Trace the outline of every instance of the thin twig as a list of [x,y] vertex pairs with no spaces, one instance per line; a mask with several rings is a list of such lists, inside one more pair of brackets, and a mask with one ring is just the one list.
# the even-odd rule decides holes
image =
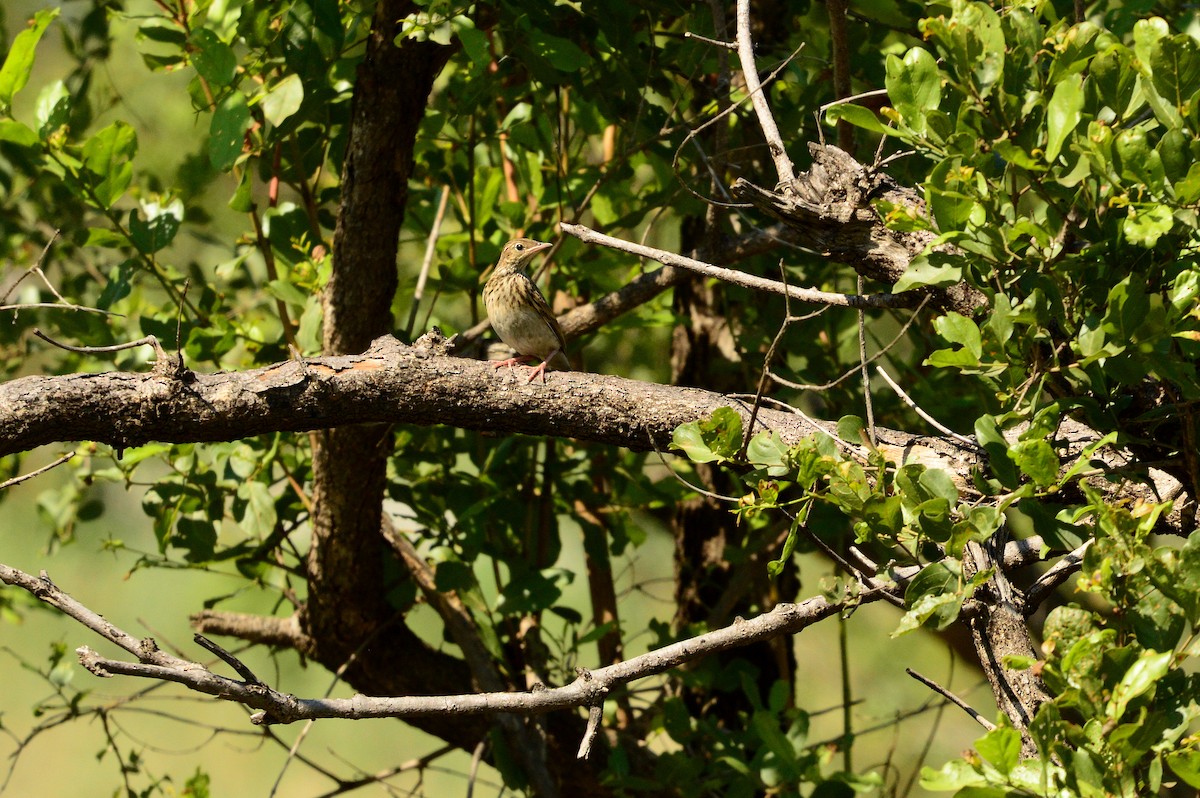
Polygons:
[[264,683],[255,675],[251,669],[235,656],[218,644],[199,633],[193,635],[194,642],[209,651],[232,668],[246,683],[251,684],[263,685]]
[[919,416],[940,432],[968,446],[974,447],[978,445],[976,441],[953,431],[942,424],[916,404],[882,366],[878,366],[876,371],[900,398],[907,405]]
[[766,97],[762,92],[754,57],[753,44],[750,33],[750,13],[749,0],[738,0],[736,13],[737,27],[737,47],[747,91],[750,95],[765,139],[775,164],[780,184],[790,189],[795,181],[794,167],[784,147],[783,142]]
[[737,50],[738,46],[736,42],[729,42],[721,41],[687,31],[683,35],[685,39],[692,39],[714,46],[732,50]]
[[923,676],[910,668],[906,668],[906,673],[915,679],[921,682],[962,709],[988,731],[994,730],[997,726],[990,721],[960,698],[935,682]]
[[55,229],[53,233],[33,265],[29,267],[23,275],[14,282],[0,299],[0,303],[6,302],[16,288],[23,280],[31,274],[37,274],[53,295],[63,304],[69,304],[55,288],[42,271],[41,266],[54,242],[60,237],[61,230]]
[[710,277],[751,289],[784,295],[796,300],[820,304],[859,308],[886,308],[911,307],[924,301],[915,291],[897,294],[850,295],[794,286],[731,269],[724,268],[666,251],[612,237],[585,226],[561,222],[559,226],[561,231],[585,242],[605,246],[659,262],[665,265],[680,267]]
[[1079,570],[1086,552],[1095,539],[1089,539],[1076,549],[1062,557],[1058,562],[1039,577],[1029,588],[1026,593],[1022,609],[1025,616],[1030,616],[1055,589],[1074,573]]
[[167,357],[165,351],[158,340],[154,335],[148,335],[135,341],[128,342],[106,346],[76,346],[63,343],[52,338],[35,327],[32,334],[57,347],[74,353],[87,354],[99,354],[110,353],[135,348],[139,346],[148,345],[153,346],[159,359]]
[[[860,364],[856,364],[833,381],[823,384],[800,384],[786,379],[772,372],[771,378],[782,385],[797,390],[806,390],[823,391],[834,387],[860,371]],[[881,358],[901,340],[908,329],[917,319],[920,312],[929,301],[930,296],[927,294],[920,304],[914,309],[912,314],[889,343],[867,360],[868,364]]]
[[650,442],[659,458],[661,463],[675,478],[678,481],[686,487],[695,492],[718,501],[736,505],[740,500],[736,497],[726,496],[710,491],[688,482],[667,462],[663,453],[659,448],[651,435]]
[[253,724],[284,723],[321,718],[424,717],[508,713],[537,714],[555,710],[601,704],[612,690],[631,681],[657,675],[709,655],[798,632],[848,607],[877,601],[897,588],[872,589],[844,601],[832,601],[820,595],[798,603],[783,603],[751,619],[736,619],[731,625],[659,648],[642,655],[594,670],[565,686],[525,692],[510,692],[433,696],[368,697],[359,695],[343,699],[302,699],[267,688],[216,675],[199,663],[183,660],[160,650],[152,640],[138,640],[57,588],[44,573],[39,579],[0,563],[0,582],[20,587],[138,657],[138,663],[104,658],[85,645],[77,649],[81,664],[96,676],[129,675],[175,682],[193,690],[261,710],[250,716]]
[[480,764],[484,753],[486,749],[486,738],[478,742],[473,751],[467,781],[467,788],[465,794],[465,798],[472,798]]
[[124,314],[116,313],[102,309],[79,305],[72,303],[54,303],[38,302],[36,303],[24,303],[5,305],[0,305],[0,311],[43,309],[53,309],[79,311],[124,318]]
[[440,233],[440,229],[446,210],[451,189],[447,185],[443,187],[438,207],[427,241],[426,249],[411,303],[409,316],[405,328],[404,339],[410,340],[416,316],[436,249],[436,243]]
[[867,99],[880,96],[887,96],[887,89],[876,89],[849,96],[834,100],[819,106],[819,113],[824,114],[829,108],[844,104],[852,103],[862,99]]
[[33,478],[65,463],[75,456],[76,452],[72,451],[62,455],[54,461],[46,465],[26,474],[17,476],[0,483],[0,490],[2,490]]
[[577,754],[577,759],[588,759],[590,756],[591,749],[600,727],[600,723],[603,715],[602,706],[598,705],[594,705],[589,708],[589,714],[587,726],[579,747]]
[[[876,448],[878,440],[875,425],[873,399],[870,384],[866,343],[866,320],[865,311],[860,308],[857,313],[860,366],[860,372],[862,376],[867,433],[871,446]],[[860,294],[863,292],[864,280],[860,274],[857,278],[857,287]]]
[[[678,166],[680,155],[688,142],[694,141],[697,136],[710,126],[715,124],[738,109],[747,98],[743,96],[736,103],[732,103],[701,124],[690,130],[676,149],[672,159],[672,169],[683,188],[695,197],[708,204],[738,209],[754,207],[751,203],[739,203],[732,200],[721,183],[722,192],[728,198],[724,201],[718,201],[700,194],[681,178]],[[773,70],[767,76],[753,96],[759,96],[791,62],[804,47],[805,43],[801,42],[791,54]],[[701,150],[702,160],[704,157],[703,150]],[[697,142],[697,148],[701,149]]]

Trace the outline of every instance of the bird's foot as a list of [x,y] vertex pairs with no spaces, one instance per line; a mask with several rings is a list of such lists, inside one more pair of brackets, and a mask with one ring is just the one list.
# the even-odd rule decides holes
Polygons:
[[545,384],[546,380],[545,374],[547,366],[548,360],[535,367],[531,367],[526,384],[532,383],[534,379],[540,375],[542,383]]
[[514,365],[527,365],[533,358],[526,356],[519,356],[500,361],[494,361],[492,364],[493,368],[497,370],[501,368],[507,367],[515,380],[515,376]]

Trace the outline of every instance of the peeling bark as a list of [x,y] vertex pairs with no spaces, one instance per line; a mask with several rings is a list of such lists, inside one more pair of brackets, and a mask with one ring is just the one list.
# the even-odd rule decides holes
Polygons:
[[[809,148],[814,160],[810,170],[797,176],[794,182],[774,190],[764,189],[744,179],[735,180],[731,190],[735,196],[792,228],[800,243],[854,267],[861,275],[892,284],[902,276],[915,256],[921,253],[937,237],[931,232],[901,232],[887,229],[871,204],[876,199],[924,212],[924,201],[916,190],[901,185],[883,172],[865,166],[837,147],[810,143]],[[986,299],[978,290],[964,283],[945,289],[924,289],[932,296],[934,306],[968,315],[986,306]]]

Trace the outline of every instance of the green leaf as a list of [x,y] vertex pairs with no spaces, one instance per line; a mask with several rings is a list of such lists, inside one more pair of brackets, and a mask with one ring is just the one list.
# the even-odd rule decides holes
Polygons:
[[1130,701],[1154,689],[1157,682],[1167,673],[1173,656],[1173,652],[1144,651],[1126,672],[1121,681],[1113,690],[1113,694],[1106,707],[1106,713],[1111,720],[1118,720],[1123,716]]
[[238,186],[233,195],[228,202],[228,206],[231,210],[242,213],[247,213],[253,208],[252,187],[252,170],[244,170],[240,176]]
[[975,172],[971,167],[963,165],[959,157],[944,159],[932,169],[924,186],[927,200],[932,214],[941,233],[964,230],[979,206],[972,195],[974,191]]
[[131,293],[131,282],[132,276],[136,269],[136,263],[132,260],[126,260],[109,272],[108,280],[97,301],[97,306],[102,309],[109,309],[113,304]]
[[174,533],[170,535],[167,541],[170,545],[184,550],[186,559],[190,562],[206,562],[213,558],[217,541],[217,533],[215,525],[211,520],[204,518],[180,517],[176,523]]
[[115,248],[123,246],[127,243],[127,239],[115,231],[105,228],[88,228],[88,234],[83,246],[96,246],[108,248]]
[[893,536],[900,532],[903,526],[902,503],[900,496],[872,496],[863,503],[861,514],[869,529],[875,536]]
[[947,559],[927,565],[911,580],[905,592],[905,605],[909,608],[896,630],[891,634],[894,638],[924,625],[943,630],[957,619],[963,601],[974,591],[970,588],[962,589],[961,570],[956,560]]
[[166,205],[155,203],[143,203],[142,208],[146,213],[146,219],[142,219],[138,209],[131,210],[129,221],[130,236],[135,246],[145,254],[153,254],[171,243],[183,222],[184,210],[182,200],[176,199]]
[[50,23],[58,17],[61,9],[56,7],[37,11],[32,21],[32,25],[15,36],[3,64],[0,68],[0,110],[8,111],[15,96],[27,83],[32,70],[36,47]]
[[847,102],[832,106],[826,112],[827,122],[831,125],[842,119],[857,127],[882,135],[894,134],[894,129],[888,127],[883,124],[872,110]]
[[1020,442],[1008,449],[1007,455],[1025,475],[1032,479],[1037,486],[1044,488],[1057,483],[1060,461],[1052,446],[1046,440],[1029,440]]
[[1019,483],[1018,473],[1013,460],[1008,457],[1008,443],[1002,434],[994,417],[985,414],[975,421],[975,434],[978,441],[984,448],[988,455],[989,464],[992,471],[1003,486],[1010,489],[1016,488]]
[[275,85],[262,99],[261,106],[265,118],[272,124],[277,126],[298,111],[303,101],[304,91],[300,76],[296,74],[291,74]]
[[1124,119],[1142,105],[1144,101],[1135,95],[1138,73],[1131,53],[1125,46],[1115,45],[1093,58],[1089,72],[1089,80],[1097,87],[1102,101],[1116,113],[1119,119]]
[[210,86],[214,92],[231,86],[236,75],[237,58],[232,48],[218,37],[216,33],[206,28],[200,28],[192,32],[190,42],[194,49],[191,55],[191,63],[198,73]]
[[226,171],[233,166],[242,153],[244,135],[253,122],[244,94],[235,91],[223,100],[214,113],[210,126],[210,136],[208,150],[210,161],[217,171]]
[[488,45],[487,34],[477,29],[469,18],[462,15],[452,20],[452,27],[461,42],[466,53],[477,71],[487,68],[491,61],[491,56]]
[[1137,203],[1130,206],[1128,213],[1122,224],[1122,231],[1130,242],[1148,249],[1154,247],[1161,236],[1169,233],[1175,223],[1170,207],[1156,203]]
[[975,747],[979,754],[1005,776],[1011,773],[1020,760],[1022,742],[1020,733],[1015,729],[1005,726],[1001,726],[990,731],[982,737],[975,741]]
[[919,485],[935,497],[940,498],[952,505],[957,503],[959,496],[959,492],[949,471],[938,468],[927,468],[921,474],[918,480]]
[[307,305],[308,296],[288,280],[282,278],[269,281],[264,285],[268,294],[290,305],[303,308]]
[[43,88],[39,93],[35,109],[35,116],[38,126],[38,131],[43,139],[68,123],[70,110],[70,95],[62,81],[54,81]]
[[955,312],[951,312],[935,319],[934,324],[935,329],[943,338],[951,343],[958,344],[977,361],[982,355],[982,338],[977,324],[972,320]]
[[778,477],[788,473],[788,448],[776,431],[762,431],[755,435],[747,448],[747,458],[752,465],[757,468],[766,468],[769,475]]
[[927,127],[926,112],[938,108],[941,98],[941,79],[934,57],[923,48],[913,47],[907,52],[902,60],[893,55],[887,56],[885,85],[889,98],[905,125],[918,133],[924,133]]
[[132,127],[118,120],[99,131],[86,142],[82,151],[84,164],[99,180],[92,187],[95,201],[102,209],[109,209],[123,195],[132,180],[133,168],[131,160],[137,149],[136,133]]
[[1150,65],[1154,87],[1161,97],[1172,104],[1184,117],[1195,111],[1185,107],[1200,88],[1200,49],[1190,34],[1177,34],[1157,41],[1151,52]]
[[955,759],[944,764],[940,770],[934,770],[928,767],[922,767],[920,783],[925,790],[943,792],[953,791],[971,787],[979,787],[987,784],[987,779],[966,761],[961,759]]
[[575,72],[590,62],[589,57],[573,42],[567,39],[552,35],[542,30],[531,31],[533,37],[532,48],[536,53],[547,60],[556,69],[563,72]]
[[1165,171],[1160,154],[1149,145],[1144,129],[1123,129],[1113,140],[1114,163],[1123,178],[1131,183],[1145,183],[1147,187],[1155,191],[1161,191],[1165,181]]
[[1165,759],[1172,772],[1192,788],[1200,789],[1200,752],[1193,748],[1188,748],[1183,750],[1173,751],[1166,754]]
[[6,141],[18,146],[27,147],[35,146],[39,141],[37,134],[27,126],[15,120],[3,119],[0,123],[0,141]]
[[735,456],[741,447],[742,425],[741,416],[730,407],[722,407],[715,410],[710,418],[705,420],[685,423],[676,429],[673,435],[672,448],[679,449],[695,462],[725,461]]
[[836,430],[839,439],[852,445],[858,445],[868,438],[865,433],[866,426],[864,422],[859,416],[848,415],[840,418],[837,423]]
[[1055,88],[1047,107],[1047,142],[1045,156],[1047,162],[1052,163],[1056,160],[1066,139],[1075,129],[1081,120],[1084,97],[1082,89],[1082,75],[1075,73],[1066,76]]
[[265,539],[273,532],[277,519],[275,502],[268,487],[263,483],[256,480],[240,483],[237,489],[237,497],[245,502],[244,510],[238,519],[240,525],[247,534],[259,539]]
[[922,253],[911,260],[907,268],[892,288],[896,294],[913,288],[930,286],[937,287],[947,287],[961,282],[963,278],[963,263],[961,258],[943,253]]

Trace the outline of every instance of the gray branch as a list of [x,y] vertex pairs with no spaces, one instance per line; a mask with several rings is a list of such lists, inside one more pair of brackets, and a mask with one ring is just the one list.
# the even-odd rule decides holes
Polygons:
[[802,631],[809,626],[857,604],[874,602],[898,587],[874,589],[834,603],[823,597],[814,597],[797,604],[785,603],[750,620],[738,619],[725,628],[684,640],[601,669],[582,672],[574,682],[565,686],[520,692],[499,692],[438,696],[371,697],[360,695],[345,699],[307,699],[285,694],[268,687],[252,676],[242,680],[217,675],[201,664],[162,652],[152,639],[139,640],[97,614],[57,587],[44,572],[39,578],[0,563],[0,581],[24,589],[138,658],[137,663],[107,658],[85,645],[77,649],[81,664],[100,678],[123,675],[175,682],[195,691],[259,710],[251,719],[259,725],[328,718],[356,719],[513,713],[527,715],[600,704],[608,693],[620,685],[652,676],[719,652]]

